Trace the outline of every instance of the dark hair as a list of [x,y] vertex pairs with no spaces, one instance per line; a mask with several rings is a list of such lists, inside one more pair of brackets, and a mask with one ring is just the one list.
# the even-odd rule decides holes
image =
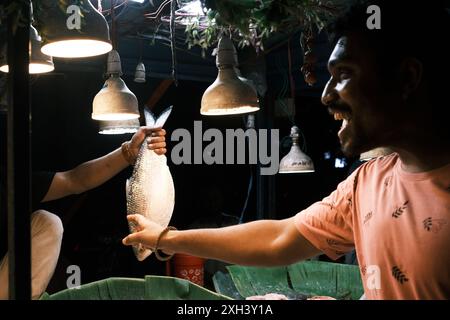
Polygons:
[[[423,68],[423,78],[426,83],[428,91],[428,98],[432,105],[434,115],[441,114],[445,111],[448,102],[442,100],[442,92],[446,91],[447,81],[442,80],[443,76],[447,77],[450,72],[450,53],[448,39],[450,32],[450,14],[448,1],[432,0],[426,2],[420,1],[368,0],[357,0],[351,2],[343,14],[330,24],[328,31],[331,36],[331,42],[336,43],[341,36],[356,33],[362,35],[366,45],[373,53],[381,75],[389,75],[392,69],[406,57],[413,57],[421,61]],[[380,8],[381,28],[372,30],[367,27],[367,20],[372,13],[367,13],[367,8],[371,5],[376,5]]]

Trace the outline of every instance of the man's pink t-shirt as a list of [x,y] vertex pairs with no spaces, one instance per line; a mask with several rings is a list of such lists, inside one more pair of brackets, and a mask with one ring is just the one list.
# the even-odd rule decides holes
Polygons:
[[303,236],[332,259],[336,259],[355,248],[357,255],[366,297],[370,299],[450,299],[450,164],[428,172],[418,173],[408,173],[402,169],[400,160],[397,153],[366,162],[336,188],[332,194],[297,214],[295,218],[297,228]]

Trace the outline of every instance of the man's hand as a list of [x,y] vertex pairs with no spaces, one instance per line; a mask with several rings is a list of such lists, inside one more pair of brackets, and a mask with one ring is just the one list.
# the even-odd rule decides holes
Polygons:
[[148,148],[155,151],[158,155],[162,155],[167,152],[165,139],[166,131],[161,128],[154,128],[152,129],[148,127],[141,127],[133,136],[130,142],[130,151],[134,157],[137,157],[141,145],[145,139],[145,138],[149,136],[147,140],[147,144]]
[[164,229],[163,227],[158,224],[151,221],[140,214],[134,215],[128,215],[127,217],[128,221],[134,225],[136,232],[129,235],[122,240],[124,245],[134,245],[141,244],[147,248],[154,249],[156,244],[157,239],[160,234]]

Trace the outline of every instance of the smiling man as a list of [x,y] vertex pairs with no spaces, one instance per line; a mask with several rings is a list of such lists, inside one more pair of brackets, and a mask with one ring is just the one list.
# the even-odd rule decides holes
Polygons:
[[[449,33],[449,15],[439,1],[419,5],[413,2],[383,1],[358,1],[332,25],[335,45],[327,65],[331,76],[323,92],[322,101],[336,120],[342,120],[342,127],[338,134],[344,152],[348,155],[357,155],[378,147],[388,147],[395,153],[369,161],[358,168],[327,197],[292,217],[284,220],[263,220],[226,228],[178,231],[165,229],[139,216],[129,216],[130,220],[141,226],[141,231],[126,237],[123,242],[127,245],[138,243],[170,253],[179,252],[241,264],[266,266],[285,265],[316,255],[322,252],[335,259],[356,248],[365,294],[368,299],[450,299],[450,168],[450,131],[444,114],[449,105],[445,94],[448,81],[437,80],[439,75],[448,76],[450,52],[444,41]],[[380,29],[368,29],[367,24],[369,5],[378,5],[381,13]]]

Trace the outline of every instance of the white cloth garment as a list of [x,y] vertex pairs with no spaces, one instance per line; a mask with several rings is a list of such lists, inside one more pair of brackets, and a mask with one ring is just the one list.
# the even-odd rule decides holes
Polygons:
[[[60,251],[63,232],[63,227],[60,218],[49,212],[42,210],[38,210],[31,215],[32,265],[32,299],[38,299],[44,293],[56,267]],[[1,260],[0,267],[0,300],[7,300],[9,295],[8,286],[8,254]]]

